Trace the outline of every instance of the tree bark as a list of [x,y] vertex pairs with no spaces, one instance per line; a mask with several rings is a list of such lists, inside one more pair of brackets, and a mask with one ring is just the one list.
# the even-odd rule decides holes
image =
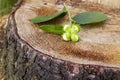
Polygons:
[[[74,60],[76,58],[72,58],[73,60],[73,62],[71,61],[62,59],[58,57],[47,54],[46,55],[46,51],[42,50],[42,48],[48,49],[43,45],[44,46],[39,45],[41,46],[41,49],[39,51],[33,44],[28,41],[23,38],[25,37],[20,35],[23,34],[19,32],[20,27],[18,21],[16,17],[18,16],[17,14],[17,10],[19,10],[24,5],[28,2],[29,3],[27,0],[19,0],[17,4],[15,6],[9,17],[7,24],[7,29],[5,34],[5,38],[3,46],[4,47],[3,52],[3,61],[6,72],[6,80],[119,80],[120,78],[120,72],[119,65],[117,67],[116,65],[112,66],[111,65],[107,66],[106,67],[107,63],[106,57],[105,59],[101,64],[97,64],[97,62],[93,63],[87,63],[81,62],[81,65],[78,61],[78,63],[75,63]],[[93,62],[96,60],[100,61],[101,58],[97,57],[98,59],[91,58]],[[107,61],[114,64],[119,64],[119,61],[118,62],[118,63],[115,61]],[[44,35],[48,35],[51,37],[52,34],[45,33]],[[71,42],[68,42],[60,41],[66,44],[68,44]],[[83,57],[86,55],[81,55],[84,59],[89,58],[87,57]],[[88,9],[91,10],[95,10],[92,7]],[[80,5],[88,5],[88,3],[86,4],[81,3],[83,4]],[[45,44],[41,42],[38,44]],[[22,18],[18,17],[21,19],[21,22],[23,17]],[[61,4],[61,2],[56,3],[59,4],[57,3]],[[103,64],[105,60],[105,65]],[[53,52],[54,53],[57,55],[57,53]],[[23,35],[27,35],[27,33]],[[54,35],[55,37],[56,39],[56,35]],[[66,55],[62,54],[65,56],[68,56]],[[99,10],[102,11],[102,9]],[[21,16],[21,14],[18,15]],[[25,24],[27,23],[22,23]],[[33,42],[34,44],[34,39]],[[89,52],[92,54],[90,51]],[[24,25],[23,27],[25,27]],[[42,38],[44,38],[43,36]],[[99,56],[99,54],[97,55]],[[74,4],[73,5],[74,7]],[[108,11],[109,13],[109,10]],[[52,15],[52,12],[51,13]]]

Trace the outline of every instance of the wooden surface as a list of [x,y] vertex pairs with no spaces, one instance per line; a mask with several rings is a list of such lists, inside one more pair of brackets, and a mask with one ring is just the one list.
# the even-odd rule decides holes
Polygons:
[[120,8],[120,0],[83,0],[85,1],[89,1],[99,3],[109,6],[112,8]]
[[[72,14],[73,15],[74,15],[80,12],[89,11],[101,11],[107,14],[109,19],[108,20],[105,24],[98,25],[94,25],[86,27],[83,26],[82,29],[83,29],[81,33],[78,34],[81,36],[81,40],[79,42],[75,43],[62,41],[60,36],[52,34],[46,33],[38,28],[37,25],[34,24],[29,21],[31,19],[39,15],[51,15],[55,13],[60,10],[61,10],[62,6],[63,8],[62,1],[60,2],[58,1],[56,5],[56,0],[53,0],[53,2],[48,2],[47,0],[43,1],[35,0],[36,1],[31,0],[30,2],[27,2],[21,6],[21,8],[16,11],[15,16],[15,21],[16,19],[18,33],[21,39],[25,41],[35,49],[46,54],[56,58],[81,64],[91,64],[109,66],[116,67],[120,67],[120,32],[119,34],[120,28],[119,24],[120,26],[119,20],[120,16],[119,15],[118,16],[119,12],[115,12],[110,9],[97,4],[91,3],[85,2],[87,3],[78,2],[78,0],[76,0],[76,4],[72,4],[74,3],[68,1],[69,11],[70,10]],[[66,16],[65,18],[59,19],[48,24],[64,24],[68,22]],[[43,4],[46,3],[47,3],[47,5]],[[70,3],[72,6],[69,5]],[[88,28],[93,27],[90,29]]]
[[[46,33],[38,29],[37,25],[33,24],[28,20],[37,15],[49,14],[53,14],[53,13],[58,11],[63,7],[62,2],[57,2],[57,3],[53,5],[54,0],[52,0],[53,2],[49,2],[43,1],[43,3],[38,0],[19,0],[19,1],[8,19],[7,26],[7,28],[4,41],[2,53],[3,53],[2,59],[4,64],[5,71],[5,80],[119,80],[120,78],[119,54],[119,52],[113,54],[113,52],[109,53],[107,53],[115,49],[115,51],[119,51],[119,40],[115,41],[114,42],[111,40],[107,42],[108,44],[106,47],[105,41],[101,41],[95,42],[90,43],[89,41],[85,41],[83,37],[81,37],[82,39],[83,40],[77,43],[65,42],[61,40],[60,36],[52,34]],[[67,3],[71,12],[73,15],[79,11],[81,12],[84,11],[95,11],[93,10],[101,11],[105,13],[109,16],[109,21],[108,21],[102,26],[104,24],[94,25],[90,26],[93,34],[98,33],[94,31],[98,31],[100,30],[101,35],[108,33],[110,35],[114,33],[113,40],[115,35],[115,38],[118,33],[119,35],[119,28],[118,30],[119,20],[118,15],[120,12],[116,10],[115,9],[112,13],[111,10],[112,9],[108,9],[100,5],[91,3],[86,3],[82,2],[78,4],[77,2],[75,3]],[[85,26],[87,27],[82,29],[86,32],[86,33],[81,32],[83,35],[87,34],[87,33],[89,26]],[[59,24],[64,22],[60,19],[56,21],[56,25],[59,21]],[[80,4],[79,9],[75,8]],[[67,18],[63,19],[65,23]],[[77,44],[81,44],[78,48]],[[100,47],[99,51],[96,47]],[[90,40],[92,38],[86,37]],[[69,53],[70,50],[73,54]],[[86,52],[83,52],[85,48]],[[80,54],[79,51],[83,51]],[[103,53],[104,49],[106,49],[105,52],[104,51]],[[75,12],[71,11],[74,10]],[[103,42],[100,44],[98,43]],[[68,52],[66,55],[67,50]],[[97,28],[100,27],[102,28]],[[114,44],[114,49],[113,47]],[[74,51],[77,50],[76,52]],[[112,58],[111,56],[112,53]]]

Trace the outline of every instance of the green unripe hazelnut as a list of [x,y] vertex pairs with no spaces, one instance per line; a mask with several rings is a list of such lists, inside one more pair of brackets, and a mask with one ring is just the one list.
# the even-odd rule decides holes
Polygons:
[[70,40],[74,42],[77,42],[79,40],[79,36],[75,33],[78,33],[81,29],[80,25],[78,24],[71,24],[73,25],[68,24],[66,25],[64,25],[63,29],[65,32],[64,34],[63,32],[62,39],[66,41],[70,41]]
[[73,42],[77,42],[79,40],[79,36],[75,34],[71,34],[71,39]]
[[65,32],[67,33],[63,33],[62,38],[62,39],[66,41],[70,41],[71,37],[71,36],[70,32]]
[[72,24],[71,33],[76,33],[80,31],[80,25],[78,24]]
[[71,28],[71,25],[70,24],[66,24],[65,26],[64,24],[63,30],[66,32],[70,32]]

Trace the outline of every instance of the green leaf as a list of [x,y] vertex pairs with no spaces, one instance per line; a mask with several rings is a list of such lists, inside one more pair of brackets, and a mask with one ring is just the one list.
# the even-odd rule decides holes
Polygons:
[[90,24],[102,22],[108,19],[107,18],[107,17],[104,13],[100,12],[82,12],[84,13],[80,13],[74,16],[73,19],[75,21],[77,21],[75,22],[83,25],[88,24]]
[[43,25],[39,27],[41,29],[47,32],[55,34],[63,34],[64,33],[63,28],[63,26],[57,25]]
[[49,21],[53,19],[58,18],[58,17],[66,15],[67,11],[65,6],[61,11],[53,15],[49,16],[38,16],[34,18],[31,20],[33,23],[37,23]]

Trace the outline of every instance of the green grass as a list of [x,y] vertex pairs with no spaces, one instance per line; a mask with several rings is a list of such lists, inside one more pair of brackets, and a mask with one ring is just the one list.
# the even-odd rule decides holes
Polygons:
[[0,0],[0,15],[3,15],[8,13],[12,10],[12,6],[18,1],[16,0]]

